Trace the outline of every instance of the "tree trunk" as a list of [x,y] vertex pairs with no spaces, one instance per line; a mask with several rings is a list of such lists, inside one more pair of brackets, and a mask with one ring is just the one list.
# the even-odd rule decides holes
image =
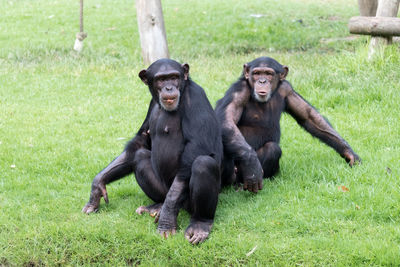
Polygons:
[[[378,6],[377,8],[376,17],[397,17],[397,16],[400,0],[379,0]],[[370,58],[375,54],[378,49],[384,45],[391,44],[392,42],[392,37],[372,37],[370,43],[369,54],[369,58]]]
[[352,17],[349,22],[349,29],[350,33],[356,34],[360,34],[376,36],[388,37],[395,36],[400,36],[400,18],[386,17],[362,17]]
[[157,60],[163,58],[169,58],[169,55],[167,43],[164,23],[161,2],[160,0],[136,0],[136,5],[138,25],[141,43],[142,54],[143,60],[145,65],[148,65]]
[[378,2],[378,0],[358,0],[358,4],[361,17],[362,16],[375,16],[376,14]]

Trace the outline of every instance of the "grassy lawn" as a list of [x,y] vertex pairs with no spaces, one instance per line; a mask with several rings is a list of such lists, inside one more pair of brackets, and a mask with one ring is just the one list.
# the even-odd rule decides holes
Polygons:
[[0,266],[81,265],[116,266],[127,265],[162,266],[303,265],[307,266],[376,265],[400,266],[400,105],[400,54],[396,45],[390,46],[372,61],[367,61],[368,37],[362,37],[349,41],[336,39],[348,36],[347,23],[350,17],[358,14],[356,1],[338,0],[306,0],[200,1],[162,0],[171,58],[191,64],[191,78],[204,87],[213,106],[240,74],[244,63],[263,55],[273,57],[290,68],[288,79],[297,91],[317,108],[363,159],[362,165],[351,168],[332,150],[301,129],[289,115],[282,117],[282,147],[281,172],[271,181],[265,181],[264,189],[256,195],[229,187],[221,192],[213,230],[209,239],[199,246],[192,246],[183,237],[190,216],[183,210],[178,217],[179,230],[175,237],[165,240],[158,235],[152,218],[135,214],[136,207],[152,203],[140,189],[132,175],[108,186],[110,205],[101,204],[100,212],[86,216],[80,211],[88,200],[92,178],[122,151],[126,142],[135,134],[145,116],[150,95],[136,74],[144,67],[141,59],[134,1],[85,0],[85,27],[88,37],[84,42],[84,50],[79,56],[71,50],[79,27],[79,1],[0,0],[0,136]]

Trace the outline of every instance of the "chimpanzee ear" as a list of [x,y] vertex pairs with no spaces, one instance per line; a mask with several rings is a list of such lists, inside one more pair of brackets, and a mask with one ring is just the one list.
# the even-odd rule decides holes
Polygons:
[[283,70],[285,70],[281,73],[280,74],[280,80],[284,80],[286,77],[289,71],[289,68],[287,66],[283,66]]
[[184,79],[187,80],[189,75],[189,64],[185,63],[181,65],[183,66],[182,67],[184,70]]
[[146,76],[146,70],[144,69],[140,71],[138,75],[143,82],[144,84],[148,85],[147,77]]
[[249,79],[250,75],[250,67],[246,64],[244,64],[243,67],[243,74],[246,79]]

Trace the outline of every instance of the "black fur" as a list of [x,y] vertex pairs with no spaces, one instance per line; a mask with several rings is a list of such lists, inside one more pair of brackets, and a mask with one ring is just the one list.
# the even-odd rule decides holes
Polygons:
[[[191,213],[193,226],[189,230],[194,235],[201,225],[201,221],[207,221],[207,227],[211,228],[211,223],[215,213],[221,181],[220,173],[223,153],[220,125],[203,89],[188,77],[188,65],[182,65],[175,61],[168,59],[161,59],[152,64],[147,70],[143,70],[139,75],[148,86],[152,97],[146,117],[141,127],[134,138],[127,145],[121,155],[112,162],[93,179],[91,197],[83,211],[87,213],[97,210],[102,195],[101,190],[107,184],[134,172],[138,183],[149,198],[158,203],[164,203],[159,215],[159,233],[173,232],[176,227],[176,217],[181,207],[186,206]],[[168,111],[160,106],[159,92],[155,87],[154,75],[163,72],[179,72],[179,103],[176,109]],[[195,237],[196,242],[203,239]]]
[[[334,149],[351,164],[361,160],[353,151],[346,141],[336,132],[325,118],[311,105],[294,90],[289,82],[284,79],[289,69],[272,58],[260,57],[244,65],[243,73],[239,78],[227,91],[224,97],[217,102],[216,109],[217,116],[222,126],[222,130],[224,149],[224,167],[222,179],[240,182],[247,179],[246,176],[259,175],[262,167],[263,177],[271,177],[279,171],[279,162],[282,152],[279,146],[281,132],[280,127],[280,120],[282,112],[286,112],[296,119],[297,123],[314,136]],[[266,102],[257,101],[253,96],[254,90],[245,76],[245,72],[251,70],[256,67],[269,67],[275,71],[275,79],[277,86],[273,90],[270,99]],[[238,103],[236,113],[227,110],[234,103]],[[236,123],[230,119],[238,115]],[[234,171],[234,166],[238,167],[236,177]],[[254,160],[256,153],[258,160]]]

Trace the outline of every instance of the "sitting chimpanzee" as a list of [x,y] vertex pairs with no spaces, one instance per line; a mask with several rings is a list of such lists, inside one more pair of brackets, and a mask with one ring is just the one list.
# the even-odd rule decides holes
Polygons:
[[262,178],[271,177],[279,171],[279,160],[282,153],[279,145],[280,137],[280,118],[283,111],[288,113],[308,132],[336,150],[351,166],[360,159],[350,146],[314,108],[296,92],[285,78],[288,73],[288,67],[282,65],[272,58],[260,57],[244,65],[242,76],[232,85],[223,98],[217,102],[216,111],[217,116],[221,123],[224,148],[224,156],[222,180],[243,183],[243,189],[255,192],[262,188]]
[[127,145],[123,152],[94,178],[89,201],[82,210],[85,214],[97,211],[102,196],[108,204],[106,184],[121,178],[133,172],[139,185],[148,197],[156,203],[147,207],[141,206],[135,211],[140,214],[146,212],[156,217],[159,233],[165,237],[176,232],[178,211],[183,207],[191,213],[190,225],[186,229],[185,236],[191,243],[196,244],[205,240],[210,233],[216,209],[221,182],[221,166],[223,150],[220,126],[213,109],[209,102],[203,89],[189,78],[189,65],[179,63],[169,59],[162,59],[151,64],[147,70],[143,70],[139,73],[139,77],[149,88],[152,98],[146,117],[140,129],[136,135]]

